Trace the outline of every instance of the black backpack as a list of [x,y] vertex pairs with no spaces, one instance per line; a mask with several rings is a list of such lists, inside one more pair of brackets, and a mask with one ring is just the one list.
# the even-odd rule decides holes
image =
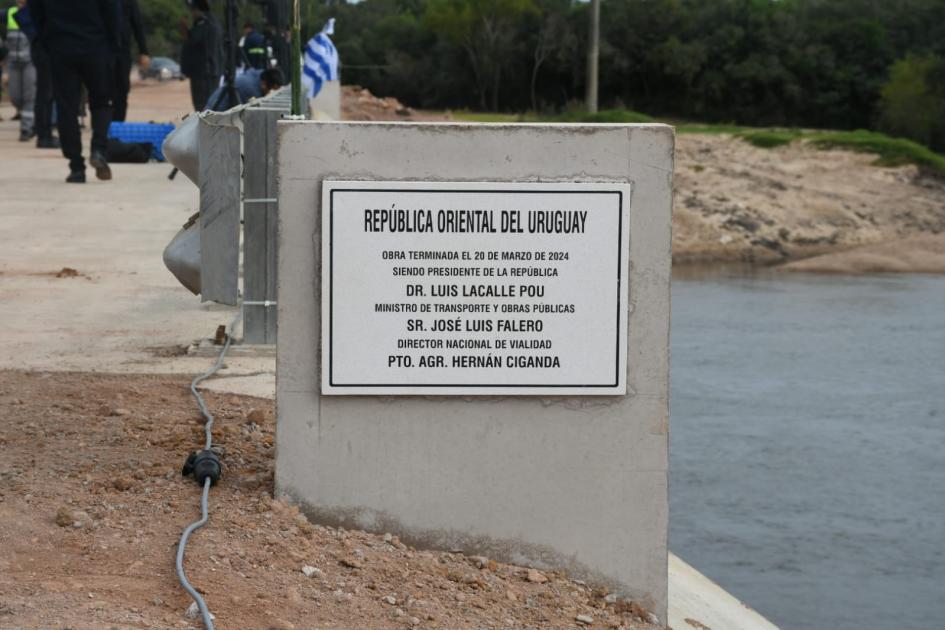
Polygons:
[[116,163],[146,163],[150,160],[153,148],[152,144],[147,142],[131,143],[126,143],[114,138],[109,138],[106,154],[106,158],[109,162]]

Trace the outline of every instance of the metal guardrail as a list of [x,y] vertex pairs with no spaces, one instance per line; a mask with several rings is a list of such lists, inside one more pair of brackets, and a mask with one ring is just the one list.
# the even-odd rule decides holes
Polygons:
[[[277,331],[276,312],[276,236],[278,209],[276,198],[276,122],[291,111],[291,90],[287,86],[267,96],[222,112],[205,112],[189,116],[166,138],[163,149],[170,162],[201,188],[198,217],[179,232],[164,251],[165,264],[185,286],[204,300],[233,305],[241,304],[244,311],[244,342],[258,344],[275,344]],[[241,234],[242,238],[242,296],[239,287]]]

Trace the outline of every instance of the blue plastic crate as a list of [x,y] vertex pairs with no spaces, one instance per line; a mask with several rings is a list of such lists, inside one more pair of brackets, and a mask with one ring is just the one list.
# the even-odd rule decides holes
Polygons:
[[116,122],[111,122],[107,136],[125,142],[131,143],[144,142],[151,143],[153,147],[152,157],[159,161],[165,161],[162,149],[164,138],[176,128],[173,124],[161,123]]

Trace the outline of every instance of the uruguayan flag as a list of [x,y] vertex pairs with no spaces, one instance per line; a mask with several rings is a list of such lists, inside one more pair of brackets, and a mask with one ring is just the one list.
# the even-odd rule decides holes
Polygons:
[[313,37],[306,45],[303,57],[302,80],[309,98],[313,98],[320,90],[325,81],[338,79],[338,71],[339,59],[337,50],[327,35],[333,34],[335,18],[331,18],[325,25],[322,31]]

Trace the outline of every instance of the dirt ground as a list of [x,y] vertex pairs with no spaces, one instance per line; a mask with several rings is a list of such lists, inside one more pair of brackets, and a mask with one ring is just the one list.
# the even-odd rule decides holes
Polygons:
[[443,122],[452,121],[453,117],[449,112],[418,110],[405,106],[393,97],[379,97],[374,95],[368,90],[356,85],[347,85],[342,87],[342,120],[361,121],[412,121]]
[[[184,616],[191,600],[176,582],[173,556],[181,529],[199,516],[199,486],[179,473],[187,452],[202,444],[202,420],[188,391],[188,377],[1,371],[0,380],[0,628],[199,628],[199,621]],[[394,538],[311,525],[295,508],[272,499],[274,426],[272,401],[210,393],[206,400],[216,416],[215,442],[225,449],[223,479],[211,492],[211,524],[193,535],[186,558],[188,578],[203,593],[221,628],[445,628],[573,628],[585,626],[642,630],[641,609],[554,573],[543,573],[452,553],[416,551]],[[301,568],[317,568],[309,578]]]

